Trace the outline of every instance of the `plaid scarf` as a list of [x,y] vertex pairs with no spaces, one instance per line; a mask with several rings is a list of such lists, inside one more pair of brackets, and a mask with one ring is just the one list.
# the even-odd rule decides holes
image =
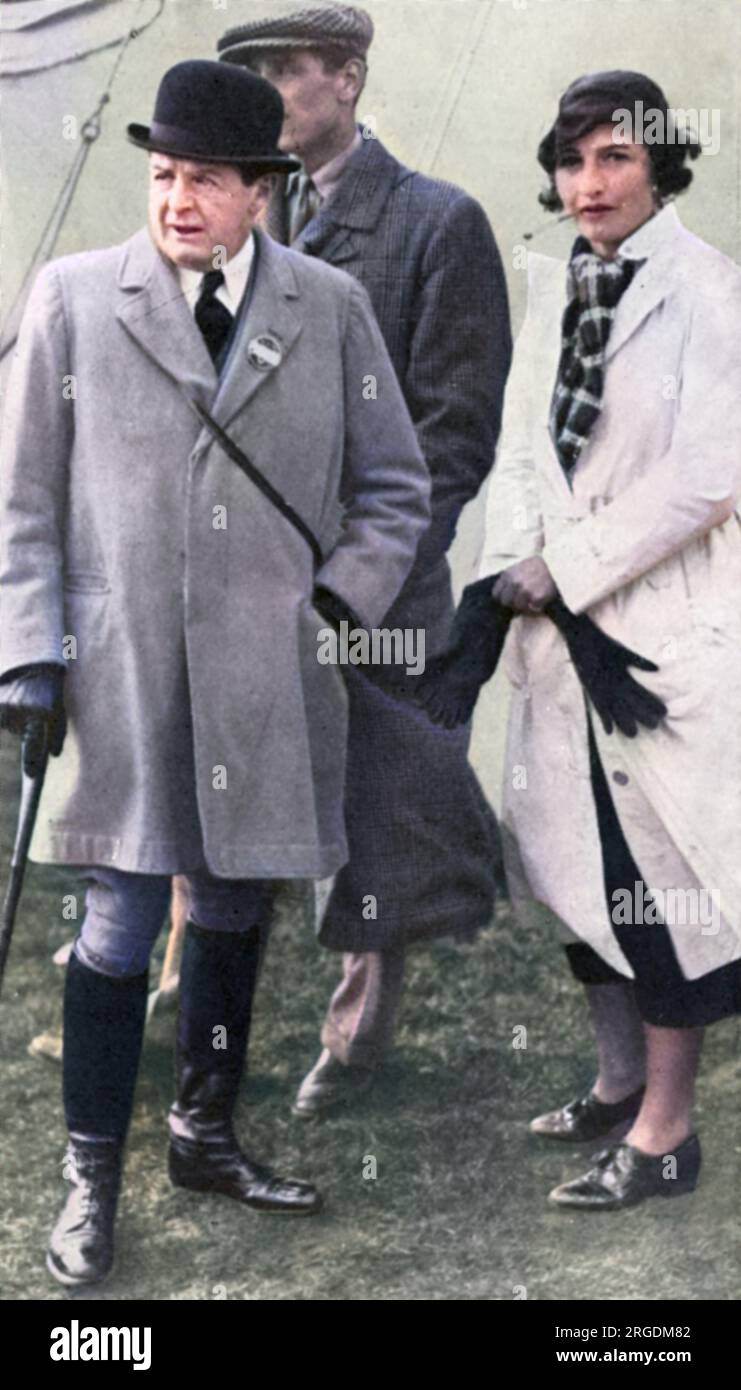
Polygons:
[[574,245],[567,273],[568,303],[562,321],[562,349],[550,411],[550,430],[564,471],[568,480],[601,411],[604,380],[604,357],[617,306],[641,262],[619,257],[609,262],[594,253],[587,238],[579,237]]

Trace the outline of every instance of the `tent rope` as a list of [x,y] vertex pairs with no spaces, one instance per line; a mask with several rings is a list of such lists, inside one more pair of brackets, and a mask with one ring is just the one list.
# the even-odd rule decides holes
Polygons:
[[[121,64],[130,44],[156,22],[163,12],[165,0],[157,0],[157,12],[142,27],[134,24],[119,42],[119,48],[105,87],[93,111],[82,124],[80,131],[80,143],[71,166],[35,249],[28,268],[8,315],[9,333],[0,346],[0,362],[14,348],[18,336],[18,328],[14,327],[20,316],[20,311],[39,266],[50,259],[60,235],[91,149],[101,134],[103,109],[110,102],[112,89]],[[150,0],[139,0],[137,17]]]
[[[465,83],[474,59],[489,24],[496,0],[490,0],[486,5],[477,5],[472,22],[464,36],[457,58],[452,67],[441,105],[443,112],[439,135],[434,137],[435,120],[431,123],[430,136],[421,150],[418,167],[432,175],[460,101]],[[445,103],[447,92],[451,92],[445,111]]]

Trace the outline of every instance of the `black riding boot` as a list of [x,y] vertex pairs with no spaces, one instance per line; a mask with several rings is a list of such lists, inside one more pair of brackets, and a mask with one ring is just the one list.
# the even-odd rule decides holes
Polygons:
[[65,1177],[72,1187],[52,1234],[47,1259],[48,1269],[63,1285],[95,1284],[104,1278],[112,1266],[114,1249],[114,1224],[121,1177],[123,1149],[131,1111],[146,1014],[148,973],[122,980],[102,975],[82,963],[73,952],[67,970],[64,1007],[64,1105],[70,1141],[65,1161]]
[[259,958],[259,932],[238,933],[204,930],[189,921],[186,932],[180,975],[180,1005],[176,1051],[177,1099],[170,1112],[169,1174],[173,1184],[197,1191],[223,1193],[257,1210],[293,1214],[312,1214],[322,1205],[318,1193],[307,1183],[280,1178],[242,1154],[234,1134],[232,1120],[245,1060],[252,1003]]

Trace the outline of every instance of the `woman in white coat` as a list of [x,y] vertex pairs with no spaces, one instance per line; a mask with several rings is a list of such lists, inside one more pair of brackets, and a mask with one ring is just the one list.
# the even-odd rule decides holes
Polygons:
[[[741,605],[741,527],[737,508],[741,478],[741,269],[684,229],[667,198],[687,187],[699,144],[680,141],[662,90],[641,74],[609,71],[580,79],[567,90],[538,158],[552,180],[544,206],[573,215],[581,233],[568,264],[531,255],[528,310],[508,385],[503,434],[488,497],[486,548],[479,576],[498,575],[492,595],[522,616],[512,624],[504,655],[512,690],[502,825],[513,899],[545,902],[567,928],[569,963],[586,986],[595,1026],[600,1073],[590,1094],[532,1122],[535,1132],[555,1140],[625,1139],[606,1148],[589,1172],[550,1193],[558,1204],[594,1209],[629,1206],[652,1195],[674,1196],[695,1188],[701,1149],[692,1128],[693,1088],[704,1026],[741,1010]],[[585,699],[562,638],[542,611],[558,594],[570,608],[658,666],[640,679],[667,705],[660,728],[631,737],[604,729]]]

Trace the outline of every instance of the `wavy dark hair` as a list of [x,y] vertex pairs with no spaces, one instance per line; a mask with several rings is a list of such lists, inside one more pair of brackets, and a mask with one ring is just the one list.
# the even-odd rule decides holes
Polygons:
[[[577,79],[562,96],[556,121],[538,147],[538,161],[549,176],[549,187],[539,194],[539,202],[547,211],[558,212],[564,207],[556,189],[555,176],[561,152],[601,125],[618,124],[622,118],[618,113],[641,106],[642,111],[652,110],[660,112],[665,122],[665,131],[672,123],[670,109],[662,89],[645,75],[627,71],[611,71],[593,74]],[[696,160],[702,152],[702,146],[696,135],[688,131],[685,138],[645,144],[651,162],[654,184],[661,199],[681,193],[691,184],[693,175],[686,162]]]

